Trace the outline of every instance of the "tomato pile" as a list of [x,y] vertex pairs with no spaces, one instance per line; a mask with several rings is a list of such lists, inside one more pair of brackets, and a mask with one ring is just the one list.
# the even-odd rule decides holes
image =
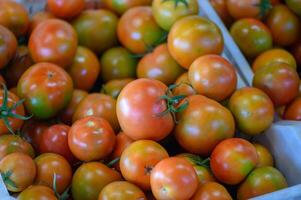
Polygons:
[[[298,96],[300,80],[296,70],[300,59],[301,45],[293,48],[297,60],[285,49],[271,49],[273,45],[286,46],[296,43],[299,23],[295,14],[301,14],[297,1],[286,1],[293,11],[284,5],[270,6],[267,1],[244,1],[238,6],[234,0],[229,0],[226,8],[225,1],[214,1],[223,19],[228,25],[235,19],[244,18],[234,23],[231,29],[232,35],[246,56],[254,60],[254,87],[237,88],[237,74],[234,65],[220,55],[224,48],[224,39],[218,26],[208,19],[198,16],[199,8],[197,0],[137,0],[125,1],[104,0],[95,2],[80,0],[48,0],[45,10],[30,16],[24,6],[11,0],[0,0],[0,7],[0,116],[0,168],[1,176],[10,194],[21,200],[82,200],[149,199],[168,200],[237,199],[242,200],[276,191],[288,187],[285,177],[274,166],[273,157],[267,148],[261,144],[236,137],[237,131],[252,137],[261,134],[271,126],[277,109],[286,104],[284,119],[301,119],[301,100]],[[278,22],[275,18],[290,20]],[[267,26],[257,19],[266,20]],[[280,1],[272,1],[273,5]]]

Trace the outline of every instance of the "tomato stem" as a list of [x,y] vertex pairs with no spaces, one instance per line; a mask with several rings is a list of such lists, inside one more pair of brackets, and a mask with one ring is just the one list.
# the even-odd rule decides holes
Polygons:
[[53,184],[52,188],[53,186],[53,190],[55,194],[55,195],[58,199],[59,200],[66,200],[68,199],[70,195],[69,196],[69,191],[71,187],[70,186],[60,195],[57,191],[57,184],[56,186],[57,178],[56,173],[54,173],[53,178]]
[[12,175],[12,171],[9,171],[5,172],[1,172],[1,176],[2,178],[4,183],[11,186],[15,188],[17,188],[17,186],[14,181],[11,180],[10,177]]
[[260,10],[259,17],[264,17],[267,13],[272,7],[272,3],[271,5],[270,0],[261,0],[260,3],[255,5],[257,8],[258,6]]
[[120,157],[118,157],[114,159],[106,164],[109,168],[111,168],[117,163],[120,161]]

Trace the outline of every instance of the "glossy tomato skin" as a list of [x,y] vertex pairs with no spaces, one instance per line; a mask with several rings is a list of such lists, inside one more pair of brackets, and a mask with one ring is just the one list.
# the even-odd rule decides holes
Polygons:
[[211,169],[216,178],[223,183],[234,185],[240,183],[252,170],[256,165],[258,161],[258,156],[255,147],[251,143],[246,140],[238,138],[231,138],[223,141],[216,146],[211,155],[210,159],[210,163]]
[[269,97],[262,91],[256,88],[249,87],[245,87],[238,90],[232,95],[229,101],[229,108],[233,115],[237,123],[238,129],[244,133],[251,135],[256,135],[261,133],[265,130],[270,127],[271,123],[273,122],[274,114],[274,109],[273,104]]
[[141,54],[147,52],[149,47],[153,47],[153,46],[158,44],[158,42],[162,39],[164,35],[164,31],[157,25],[153,16],[151,7],[147,6],[139,6],[130,9],[121,17],[118,26],[117,30],[118,38],[122,45],[128,49],[132,52],[137,54]]
[[273,38],[274,43],[278,45],[285,46],[287,46],[295,43],[299,38],[299,31],[301,27],[300,22],[298,18],[287,6],[283,5],[278,5],[274,7],[273,7],[268,16],[266,20],[268,22],[266,22],[271,31]]
[[121,172],[124,178],[128,181],[133,183],[138,186],[144,190],[150,190],[150,177],[153,169],[156,165],[158,163],[162,160],[169,157],[167,151],[159,144],[153,141],[149,140],[140,140],[134,142],[127,147],[123,152],[120,159],[120,164],[119,162]]
[[127,78],[125,79],[114,79],[110,81],[109,81],[104,85],[103,86],[102,91],[106,94],[111,96],[112,98],[117,99],[121,91],[126,85],[136,79],[128,78]]
[[33,185],[27,188],[19,194],[18,199],[19,200],[27,200],[31,199],[40,200],[44,199],[47,200],[58,200],[56,196],[55,195],[54,191],[48,187],[41,185]]
[[215,10],[218,14],[219,16],[228,28],[229,27],[230,27],[233,22],[233,18],[232,17],[229,13],[227,6],[227,0],[210,0],[210,2]]
[[167,45],[168,44],[161,44],[154,49],[153,52],[146,54],[139,62],[137,68],[137,77],[140,78],[146,78],[158,80],[162,82],[167,85],[169,85],[175,82],[178,76],[184,72],[184,69],[173,59],[168,50]]
[[189,16],[181,19],[176,22],[173,26],[169,33],[168,38],[168,49],[173,58],[184,68],[188,69],[194,60],[199,57],[206,54],[219,54],[223,51],[224,45],[222,34],[220,30],[217,25],[205,18],[198,16]]
[[30,35],[35,28],[42,22],[49,19],[54,19],[55,17],[51,12],[45,11],[41,11],[36,13],[32,16],[30,23],[29,29],[28,32],[28,36],[30,36]]
[[292,10],[300,17],[301,17],[301,1],[299,0],[285,0],[286,3],[288,7]]
[[298,97],[291,102],[291,103],[286,106],[283,117],[284,120],[292,120],[301,121],[301,97]]
[[191,164],[187,161],[181,158],[175,157],[171,157],[163,160],[158,163],[153,170],[151,174],[151,186],[152,192],[156,199],[164,200],[171,199],[190,199],[197,190],[198,184],[197,176]]
[[8,190],[12,192],[20,192],[32,184],[36,175],[36,167],[34,162],[32,158],[28,155],[23,153],[17,152],[8,155],[3,158],[0,162],[0,168],[1,174],[11,172],[9,179],[14,182],[15,186],[7,183],[5,183]]
[[97,57],[92,51],[87,48],[79,46],[77,49],[74,59],[73,63],[69,66],[67,70],[70,75],[72,79],[74,84],[74,88],[80,89],[88,91],[92,88],[96,81],[101,70],[100,64]]
[[250,198],[258,196],[279,190],[288,187],[287,183],[283,175],[276,169],[272,167],[261,167],[252,171],[245,180],[240,186],[237,193],[237,199],[240,200],[250,199]]
[[72,25],[76,31],[78,36],[79,45],[86,47],[93,51],[98,55],[107,49],[111,48],[117,44],[117,37],[116,33],[117,27],[118,17],[110,11],[102,9],[96,10],[88,10],[84,11],[76,18],[72,21]]
[[17,48],[17,42],[16,38],[12,32],[5,27],[1,25],[0,26],[0,38],[2,42],[1,41],[0,48],[0,69],[4,68],[15,55]]
[[39,63],[32,66],[28,69],[25,72],[21,77],[18,83],[18,94],[20,97],[25,99],[25,103],[26,109],[38,119],[48,119],[54,116],[67,105],[70,101],[72,97],[73,87],[73,83],[71,77],[63,69],[58,66],[54,64],[48,63]]
[[253,86],[258,88],[265,92],[269,96],[273,102],[275,106],[279,106],[284,105],[292,101],[298,95],[300,80],[297,72],[288,65],[284,63],[279,63],[267,66],[256,71],[253,80]]
[[262,0],[242,0],[238,1],[234,0],[227,0],[227,7],[228,11],[230,14],[234,19],[251,18],[259,18],[263,17],[261,14],[261,10],[264,11],[268,11],[266,10],[262,10],[265,9],[260,7],[260,3],[262,3]]
[[177,120],[179,121],[174,130],[175,136],[178,142],[183,148],[189,152],[205,156],[208,156],[217,144],[224,139],[233,137],[235,130],[235,124],[234,119],[230,111],[215,101],[200,95],[192,95],[187,98],[188,103],[188,107],[182,112],[177,115]]
[[76,53],[77,41],[77,35],[75,31],[70,24],[62,20],[56,19],[50,19],[42,22],[34,29],[30,36],[28,46],[32,59],[36,62],[50,62],[56,64],[61,67],[64,68],[68,67],[72,62]]
[[257,167],[273,166],[274,165],[274,161],[272,156],[269,150],[264,146],[258,143],[253,143],[254,146],[256,150],[258,157],[258,162],[256,166]]
[[179,76],[175,82],[175,83],[177,86],[177,87],[173,89],[173,93],[175,96],[179,95],[183,95],[188,96],[195,95],[196,93],[195,89],[192,87],[190,82],[188,78],[188,72],[184,72],[183,74]]
[[22,4],[12,1],[8,0],[4,0],[0,2],[0,25],[2,25],[6,27],[10,30],[18,37],[22,35],[25,35],[29,27],[30,20],[29,18],[29,14],[26,9]]
[[116,133],[117,132],[118,132],[120,128],[116,113],[116,100],[114,99],[110,96],[104,94],[96,93],[91,93],[83,99],[78,105],[73,116],[73,122],[86,117],[89,116],[101,117],[107,120],[110,124]]
[[234,40],[245,55],[249,58],[253,58],[257,56],[263,52],[271,48],[273,43],[271,33],[267,26],[260,21],[256,19],[250,18],[246,18],[236,21],[231,27],[230,32]]
[[51,153],[44,153],[35,158],[35,162],[37,167],[37,175],[35,179],[35,184],[48,186],[48,187],[52,188],[53,184],[54,174],[56,174],[56,180],[57,192],[60,194],[64,192],[70,184],[71,183],[72,175],[72,170],[70,165],[67,160],[63,157],[57,154]]
[[139,6],[144,6],[151,5],[152,0],[130,0],[132,1],[124,0],[104,0],[104,3],[107,8],[120,15],[124,14],[125,12],[131,8]]
[[114,147],[115,143],[116,137],[112,128],[108,121],[103,118],[95,117],[89,116],[91,117],[86,117],[79,120],[74,123],[71,128],[68,135],[68,144],[71,151],[75,157],[82,161],[93,161],[102,159],[109,155],[112,151]]
[[199,11],[199,7],[198,2],[197,0],[186,0],[185,3],[183,2],[170,1],[154,0],[152,4],[152,8],[154,16],[154,17],[156,21],[160,27],[167,31],[169,31],[174,23],[181,18],[191,15],[197,15]]
[[136,77],[136,73],[137,59],[133,57],[133,55],[126,49],[122,47],[114,47],[110,49],[109,49],[105,52],[102,55],[100,60],[102,68],[101,76],[103,81],[107,82],[114,79],[129,78],[134,78]]
[[224,186],[216,182],[209,182],[205,184],[200,186],[194,195],[191,200],[200,200],[204,199],[217,200],[232,200],[232,197]]
[[[168,108],[167,107],[165,100],[160,99],[161,96],[166,94],[168,87],[159,81],[148,79],[137,79],[126,85],[123,89],[118,97],[116,107],[118,120],[120,124],[122,130],[130,137],[135,140],[142,139],[149,139],[153,140],[158,141],[166,137],[172,130],[174,126],[174,122],[171,114],[167,113],[162,116],[157,116]],[[154,127],[160,127],[160,129],[154,129]]]
[[73,176],[71,188],[72,195],[74,200],[97,200],[99,194],[103,188],[107,185],[112,182],[121,180],[121,177],[119,173],[109,168],[105,165],[99,162],[88,162],[90,163],[85,163],[80,166],[75,172]]
[[80,14],[83,9],[84,9],[85,5],[85,0],[74,0],[68,1],[52,0],[48,0],[47,3],[47,7],[51,13],[52,13],[56,16],[61,18],[68,19],[72,18]]

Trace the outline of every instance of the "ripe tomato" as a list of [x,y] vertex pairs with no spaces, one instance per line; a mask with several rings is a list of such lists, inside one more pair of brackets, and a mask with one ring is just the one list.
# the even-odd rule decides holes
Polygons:
[[300,40],[294,44],[291,48],[291,52],[296,60],[297,64],[301,66],[301,40]]
[[41,185],[32,185],[21,192],[18,197],[18,200],[39,199],[38,200],[44,199],[42,200],[58,200],[56,196],[55,195],[54,191],[48,187]]
[[67,70],[71,77],[73,81],[74,85],[75,88],[88,91],[92,88],[96,81],[100,72],[100,64],[97,57],[92,51],[87,48],[79,46],[77,49],[74,60],[72,64]]
[[282,189],[288,187],[287,183],[283,175],[277,169],[267,166],[269,167],[263,167],[257,168],[251,172],[248,176],[240,186],[237,193],[237,199],[240,200],[250,199],[251,198],[262,195]]
[[[168,87],[159,81],[150,79],[137,79],[126,85],[123,89],[118,97],[116,107],[118,120],[120,124],[122,130],[130,137],[135,140],[142,139],[149,139],[153,140],[158,141],[166,137],[172,130],[174,126],[173,116],[169,112],[164,115],[160,115],[167,109],[167,105],[165,100],[160,98],[166,93]],[[154,129],[154,127],[160,127],[160,129]]]
[[33,147],[27,141],[16,135],[9,134],[5,134],[5,135],[0,136],[0,160],[1,160],[7,155],[16,152],[18,152],[26,154],[33,158],[34,158],[35,154]]
[[197,0],[174,1],[170,1],[154,0],[152,4],[152,8],[154,17],[156,21],[160,27],[167,31],[169,31],[174,23],[181,18],[191,15],[197,15],[199,11],[199,7],[198,2]]
[[296,97],[298,98],[294,99],[290,104],[289,103],[285,109],[283,117],[284,120],[292,120],[301,121],[301,97]]
[[172,158],[167,158],[159,162],[154,168],[151,174],[151,186],[152,192],[156,199],[164,200],[167,199],[190,199],[197,190],[198,184],[197,176],[194,169],[191,164],[187,161],[181,158],[175,157],[170,157]]
[[213,7],[218,14],[219,16],[227,27],[231,27],[229,26],[233,23],[233,19],[232,17],[229,13],[227,6],[227,0],[210,0],[210,2]]
[[105,158],[105,157],[111,153],[114,147],[115,143],[115,139],[116,137],[112,128],[108,121],[103,118],[95,117],[89,116],[91,117],[86,117],[75,122],[72,126],[69,132],[68,137],[68,144],[71,151],[75,157],[82,161],[93,161]]
[[198,93],[206,96],[217,101],[221,101],[228,98],[236,89],[237,81],[236,71],[233,65],[227,60],[220,56],[216,55],[206,55],[200,57],[194,61],[190,67],[188,72],[188,76],[189,80],[193,87]]
[[104,0],[105,6],[109,9],[118,14],[121,15],[131,8],[139,6],[143,6],[150,5],[152,1],[152,0],[117,0]]
[[260,89],[266,93],[270,97],[273,102],[275,106],[279,106],[284,105],[292,101],[298,95],[300,80],[297,72],[293,69],[287,64],[283,63],[277,63],[272,65],[267,66],[256,71],[253,80],[253,86]]
[[175,83],[178,86],[173,89],[173,93],[175,96],[180,95],[190,96],[196,94],[196,92],[192,86],[191,85],[189,80],[188,79],[188,72],[186,72],[184,73],[178,77]]
[[188,103],[188,107],[182,112],[177,115],[178,123],[175,128],[175,136],[179,144],[187,151],[205,156],[208,156],[217,144],[224,139],[233,137],[235,130],[235,124],[234,119],[230,111],[215,101],[200,95],[192,95],[187,98]]
[[32,184],[35,178],[36,174],[36,167],[34,162],[32,158],[28,155],[23,153],[17,152],[8,155],[1,159],[0,164],[0,169],[2,178],[8,190],[12,192],[20,192]]
[[123,181],[115,181],[105,186],[100,193],[98,197],[98,200],[147,200],[147,199],[144,193],[140,188],[133,184],[129,182]]
[[157,25],[155,20],[153,16],[151,7],[147,6],[140,6],[129,9],[126,13],[125,12],[122,16],[119,21],[117,30],[118,38],[122,45],[128,49],[132,52],[137,54],[141,54],[147,52],[150,47],[157,45],[160,40],[164,37],[164,31]]
[[96,10],[87,10],[82,12],[78,17],[73,20],[72,24],[78,35],[79,44],[88,48],[95,52],[96,54],[100,54],[107,49],[111,48],[117,44],[117,37],[116,33],[118,18],[115,14],[107,10],[101,9]]
[[48,186],[48,187],[52,188],[53,184],[54,176],[55,173],[56,175],[56,184],[57,188],[56,189],[59,194],[63,193],[67,188],[70,185],[72,177],[72,170],[70,165],[67,160],[63,157],[57,154],[51,153],[44,153],[35,158],[35,162],[37,167],[37,175],[35,179],[35,184]]
[[72,124],[72,118],[74,114],[79,103],[87,96],[88,96],[88,92],[84,91],[85,90],[74,89],[71,100],[68,105],[68,106],[65,107],[59,115],[59,119],[64,123],[70,125]]
[[85,117],[90,116],[100,117],[106,119],[110,124],[116,133],[117,132],[118,132],[120,128],[116,113],[116,100],[114,99],[110,96],[104,94],[96,93],[91,93],[82,100],[78,105],[73,115],[73,122],[74,122]]
[[205,18],[198,16],[189,16],[181,19],[176,22],[171,29],[168,36],[168,49],[170,53],[177,62],[184,68],[188,69],[194,60],[199,57],[206,54],[220,54],[223,50],[224,46],[222,33],[221,32],[217,25]]
[[256,165],[258,161],[258,156],[255,147],[251,143],[246,140],[238,138],[231,138],[223,141],[218,144],[213,151],[210,158],[210,163],[211,169],[216,178],[220,181],[227,184],[234,185],[240,183],[252,170]]
[[169,157],[167,151],[159,144],[153,141],[149,140],[141,140],[134,142],[127,147],[123,152],[120,159],[120,169],[123,176],[126,180],[133,183],[138,186],[144,190],[150,190],[150,177],[153,169],[156,165],[158,163],[162,160]]
[[273,38],[273,40],[276,45],[287,46],[295,43],[299,38],[299,31],[301,27],[300,22],[297,16],[291,11],[290,11],[288,7],[284,5],[278,5],[274,7],[273,7],[268,16],[266,20],[266,25],[270,28]]
[[0,25],[2,25],[8,28],[9,29],[18,37],[26,34],[30,23],[29,14],[24,6],[20,3],[14,2],[16,1],[6,0],[2,0],[0,3]]
[[232,197],[224,186],[216,182],[209,182],[205,184],[200,186],[194,195],[191,200],[201,200],[205,199],[216,200],[232,200]]
[[73,83],[71,78],[63,69],[58,66],[54,64],[48,63],[38,63],[29,68],[21,77],[18,83],[18,93],[20,97],[25,99],[25,104],[26,108],[35,118],[42,119],[46,119],[50,118],[54,116],[65,107],[68,105],[72,97],[73,87]]
[[115,47],[110,49],[103,53],[100,60],[102,68],[102,70],[101,74],[102,80],[106,82],[114,79],[127,78],[135,78],[136,74],[137,59],[135,59],[131,53],[126,49],[122,47]]
[[72,18],[80,14],[81,12],[85,7],[85,0],[70,0],[66,1],[56,0],[47,0],[47,5],[50,12],[56,16],[61,18],[68,19]]
[[232,95],[229,101],[229,108],[233,114],[237,124],[238,128],[244,133],[251,135],[256,135],[261,133],[268,128],[269,128],[273,121],[274,115],[274,109],[273,104],[269,97],[262,91],[256,88],[249,87],[245,87],[238,90]]
[[28,33],[29,37],[30,35],[35,28],[42,22],[46,20],[55,18],[55,17],[52,13],[45,11],[40,11],[42,12],[38,12],[33,15],[31,19],[29,28]]
[[292,10],[300,17],[301,17],[301,1],[299,0],[285,0],[286,3],[288,7]]
[[154,49],[153,52],[146,54],[139,62],[137,68],[137,77],[140,78],[144,78],[155,79],[160,81],[167,85],[174,83],[179,76],[180,75],[184,72],[184,69],[173,59],[168,50],[167,45],[168,44],[161,44]]
[[77,41],[77,36],[75,31],[70,24],[62,20],[56,19],[49,19],[40,23],[33,31],[30,36],[28,46],[32,59],[36,62],[50,62],[58,65],[63,68],[68,67],[72,62],[76,53]]
[[271,48],[273,43],[271,33],[267,26],[260,21],[256,19],[250,18],[246,18],[236,21],[231,27],[230,32],[234,40],[245,55],[249,58],[253,58],[257,56],[263,52]]
[[[10,31],[5,27],[1,25],[0,26],[0,37],[1,41],[0,46],[0,69],[4,68],[15,55],[17,48],[17,42],[16,38],[11,31]],[[1,2],[0,5],[1,7]]]
[[292,54],[285,50],[276,48],[277,49],[274,49],[268,50],[258,56],[254,61],[252,65],[252,68],[255,73],[257,70],[266,66],[272,65],[276,63],[285,63],[289,65],[294,69],[297,69],[297,64],[295,59]]
[[126,85],[134,80],[135,79],[129,78],[125,78],[127,79],[114,79],[110,81],[109,81],[105,84],[104,84],[102,89],[104,93],[111,96],[112,98],[117,99],[121,91]]
[[116,171],[109,168],[105,165],[99,162],[88,162],[90,163],[85,163],[80,166],[75,172],[73,176],[71,189],[72,195],[74,200],[97,200],[99,194],[105,186],[112,182],[121,180],[121,178],[120,174]]
[[257,167],[273,166],[274,162],[273,158],[270,152],[266,147],[262,145],[257,143],[253,143],[254,148],[255,147],[258,157],[258,162],[256,166]]

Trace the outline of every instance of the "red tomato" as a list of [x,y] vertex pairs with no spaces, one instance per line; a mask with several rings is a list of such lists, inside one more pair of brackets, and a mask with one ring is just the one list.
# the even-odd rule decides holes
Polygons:
[[28,33],[29,37],[30,35],[35,28],[42,22],[46,20],[55,18],[55,17],[52,13],[45,11],[40,11],[42,12],[38,12],[33,15],[31,19],[29,28]]
[[228,10],[227,5],[227,0],[210,0],[210,2],[215,10],[218,14],[219,16],[228,28],[233,23],[233,19]]
[[127,11],[128,9],[139,6],[143,6],[150,5],[152,1],[152,0],[117,0],[104,0],[105,6],[109,9],[118,14],[121,15]]
[[168,38],[168,49],[170,53],[177,62],[183,67],[188,69],[194,60],[199,57],[206,54],[220,54],[223,50],[224,46],[223,37],[221,32],[217,25],[205,18],[198,16],[189,16],[181,19],[176,22],[169,33]]
[[213,151],[210,158],[210,166],[213,173],[218,180],[222,182],[227,184],[234,185],[240,183],[252,170],[256,165],[258,161],[258,156],[255,147],[251,143],[246,140],[238,138],[231,138],[223,141],[219,143]]
[[93,161],[105,158],[107,156],[111,153],[114,147],[116,137],[112,128],[108,121],[103,118],[94,117],[90,116],[91,117],[86,117],[75,122],[72,126],[69,132],[68,137],[68,144],[70,149],[74,156],[80,160],[85,161]]
[[262,145],[257,143],[253,143],[254,146],[256,150],[258,157],[258,162],[256,166],[257,167],[273,166],[274,161],[272,156],[270,152],[266,147]]
[[170,157],[172,158],[167,158],[159,162],[154,168],[151,174],[151,186],[152,192],[156,199],[164,200],[171,199],[190,199],[197,190],[198,184],[197,176],[191,164],[187,161],[181,158],[175,157]]
[[47,0],[47,4],[49,11],[55,15],[55,16],[60,17],[65,19],[69,19],[74,17],[80,14],[81,12],[85,7],[85,0],[70,0],[66,1],[58,0]]
[[40,185],[33,185],[27,188],[19,194],[18,199],[19,200],[37,199],[42,200],[40,199],[47,200],[57,200],[57,198],[55,195],[54,191],[48,187]]
[[[0,69],[4,68],[15,55],[17,48],[17,42],[16,38],[13,34],[13,33],[8,30],[8,29],[1,25],[0,26],[0,36],[1,40],[0,47]],[[0,2],[0,6],[1,8],[1,4]]]
[[192,86],[189,80],[188,79],[188,72],[186,72],[184,73],[178,77],[175,83],[178,86],[173,89],[173,93],[176,97],[178,95],[183,95],[188,96],[195,95],[196,93],[196,92]]
[[292,120],[301,121],[301,97],[297,97],[297,98],[293,100],[290,104],[287,105],[284,112],[283,119],[288,120]]
[[109,95],[115,99],[118,97],[121,91],[126,85],[136,79],[128,78],[127,78],[125,79],[116,79],[109,81],[104,85],[103,84],[102,90],[105,94]]
[[211,200],[232,200],[232,197],[224,186],[218,183],[214,182],[209,182],[205,184],[200,186],[196,192],[191,200],[202,200],[206,199]]
[[[130,137],[135,140],[142,139],[149,139],[153,140],[158,141],[166,137],[172,130],[174,126],[174,123],[172,115],[169,112],[164,115],[159,115],[167,109],[166,101],[160,98],[167,92],[168,87],[159,81],[148,79],[137,79],[126,85],[123,89],[118,97],[116,106],[117,112],[117,116],[122,130]],[[158,129],[153,127],[161,127]]]

